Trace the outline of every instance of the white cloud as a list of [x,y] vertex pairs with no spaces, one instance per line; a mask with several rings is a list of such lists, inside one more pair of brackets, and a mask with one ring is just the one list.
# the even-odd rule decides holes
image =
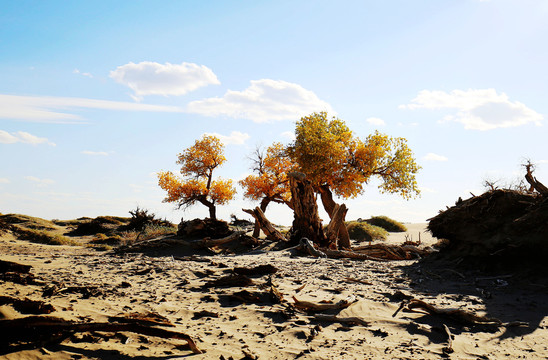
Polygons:
[[110,155],[106,152],[102,151],[93,151],[85,150],[81,152],[83,154],[93,156],[107,156]]
[[82,72],[78,69],[74,69],[73,72],[75,74],[79,74],[83,76],[90,77],[88,78],[93,78],[92,74],[88,72]]
[[165,106],[142,104],[138,104],[130,102],[121,102],[82,98],[53,97],[43,96],[28,96],[6,95],[0,94],[0,119],[20,120],[36,122],[57,123],[81,123],[85,121],[78,115],[65,112],[59,112],[58,110],[72,110],[80,108],[87,108],[111,110],[126,111],[176,112],[182,112],[182,108],[171,106]]
[[426,161],[436,161],[441,162],[448,161],[448,158],[444,156],[433,153],[429,153],[423,157],[423,160]]
[[424,90],[420,92],[417,97],[413,99],[411,104],[404,105],[400,105],[400,108],[409,109],[455,109],[459,111],[455,114],[444,117],[444,121],[452,121],[462,123],[466,129],[481,130],[489,130],[497,128],[503,128],[520,126],[530,123],[537,125],[541,125],[544,118],[542,115],[529,108],[522,103],[515,101],[510,101],[507,95],[503,93],[499,94],[493,89],[470,89],[466,91],[460,90],[454,90],[449,93],[442,91],[434,91]]
[[246,140],[250,137],[247,133],[242,133],[238,131],[232,131],[230,135],[227,136],[216,133],[206,133],[206,135],[213,136],[215,136],[221,140],[222,143],[226,145],[231,144],[240,145],[244,144]]
[[286,131],[281,133],[281,136],[288,139],[292,141],[296,139],[295,134],[293,131]]
[[9,144],[18,143],[18,142],[30,144],[34,145],[41,144],[46,144],[52,146],[56,146],[56,144],[50,141],[46,138],[41,138],[36,136],[29,133],[20,131],[12,133],[11,134],[3,130],[0,130],[0,143]]
[[41,179],[37,177],[31,176],[26,176],[25,179],[36,184],[39,187],[44,187],[55,183],[55,181],[54,180],[45,178],[46,179]]
[[212,98],[192,102],[187,106],[187,110],[192,113],[196,113],[208,116],[216,116],[223,115],[235,118],[249,119],[258,122],[264,122],[291,119],[295,120],[312,112],[325,111],[335,113],[328,103],[321,100],[311,91],[305,89],[298,84],[268,79],[252,80],[250,86],[242,91],[236,91],[228,90],[222,98]]
[[189,92],[211,84],[220,84],[220,83],[213,71],[204,65],[198,65],[193,63],[169,64],[171,63],[162,64],[154,62],[145,61],[137,64],[131,62],[127,64],[120,66],[115,70],[110,72],[110,77],[119,83],[126,85],[135,92],[135,99],[139,100],[146,95],[183,95]]
[[6,184],[10,183],[9,179],[5,178],[0,178],[0,184]]
[[385,125],[385,121],[379,118],[373,117],[369,117],[371,118],[366,119],[367,122],[372,125],[377,126],[383,126]]

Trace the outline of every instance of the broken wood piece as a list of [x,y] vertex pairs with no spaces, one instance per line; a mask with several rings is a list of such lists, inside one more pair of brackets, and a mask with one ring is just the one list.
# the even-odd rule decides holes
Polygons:
[[112,316],[108,318],[109,322],[137,323],[144,325],[157,325],[168,326],[173,327],[174,325],[165,317],[156,313],[150,312],[139,313],[134,311],[133,313],[129,313],[123,314],[116,316]]
[[195,247],[196,248],[204,248],[208,247],[219,246],[230,242],[238,238],[246,232],[243,231],[237,231],[223,238],[218,239],[214,239],[206,238],[196,241],[190,242],[191,246]]
[[443,324],[443,327],[448,337],[448,344],[446,348],[445,346],[442,350],[444,354],[449,354],[454,352],[454,350],[452,346],[453,340],[453,336],[450,330],[447,326],[448,325]]
[[336,303],[319,303],[319,304],[306,301],[302,301],[293,296],[294,303],[294,307],[301,310],[310,311],[317,311],[336,310],[343,309],[348,307],[357,300],[353,297],[347,298],[349,299],[344,299]]
[[[503,323],[499,319],[476,315],[474,313],[459,309],[440,309],[421,300],[416,299],[412,299],[401,304],[400,307],[403,311],[424,313],[432,315],[438,315],[447,317],[462,323],[476,325],[480,324],[501,326]],[[395,316],[399,310],[393,315]]]
[[31,300],[27,298],[22,300],[8,296],[0,296],[0,305],[11,304],[16,311],[23,314],[48,314],[57,310],[51,304],[47,304],[43,301]]
[[350,283],[358,283],[366,285],[372,285],[374,284],[368,281],[355,278],[345,277],[343,280]]
[[101,323],[97,322],[83,323],[74,322],[51,316],[32,316],[28,317],[6,320],[0,320],[0,333],[4,334],[0,339],[0,347],[6,347],[10,345],[15,345],[23,343],[32,344],[39,346],[45,341],[50,341],[55,340],[59,342],[76,332],[89,332],[93,331],[106,332],[130,332],[138,334],[158,337],[168,339],[179,339],[187,341],[190,348],[193,353],[203,353],[196,345],[195,341],[188,335],[183,333],[163,329],[139,323]]
[[369,324],[368,322],[358,317],[338,317],[337,315],[319,314],[315,314],[314,319],[321,321],[337,322],[338,323],[356,325],[361,325],[366,327],[370,325]]
[[327,257],[332,258],[345,258],[361,260],[385,261],[387,260],[375,257],[365,254],[353,251],[341,250],[335,250],[322,248],[321,250]]
[[258,207],[252,210],[250,209],[242,209],[242,211],[246,212],[254,217],[257,223],[265,235],[267,239],[274,241],[280,241],[285,242],[289,241],[281,234],[281,232],[276,229],[265,216],[263,211]]
[[299,250],[308,254],[315,257],[320,257],[325,258],[327,257],[325,253],[315,248],[313,242],[304,236],[303,238],[301,238],[299,246],[297,247]]

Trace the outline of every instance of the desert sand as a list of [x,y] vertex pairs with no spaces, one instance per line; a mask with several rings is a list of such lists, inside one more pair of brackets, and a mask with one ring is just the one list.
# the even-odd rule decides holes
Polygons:
[[[548,359],[548,288],[544,274],[524,276],[517,271],[488,273],[458,268],[457,264],[422,262],[418,259],[386,262],[297,256],[290,250],[270,251],[259,250],[237,255],[209,255],[201,253],[193,257],[179,251],[117,254],[80,246],[57,246],[37,244],[4,235],[0,238],[0,259],[32,266],[31,273],[44,282],[38,285],[25,285],[0,280],[0,295],[44,301],[57,309],[49,315],[78,322],[106,322],[110,317],[133,313],[151,313],[161,316],[174,325],[168,329],[190,335],[203,353],[194,355],[185,340],[169,339],[127,332],[111,333],[77,333],[58,344],[46,343],[35,346],[23,345],[2,349],[0,358],[7,359],[232,359],[437,359]],[[442,309],[460,309],[472,314],[499,319],[502,324],[476,324],[459,321],[449,316],[397,311],[402,300],[416,298]],[[273,265],[278,271],[271,275],[250,275],[253,284],[242,286],[214,286],[213,281],[229,274],[237,267],[253,268],[260,265]],[[338,310],[306,311],[294,306],[296,300],[315,304],[336,303],[349,298],[350,306]],[[436,242],[425,229],[427,224],[406,224],[415,242],[421,232],[422,247]],[[47,296],[43,292],[52,284],[64,287],[90,288],[90,293],[62,292]],[[25,317],[10,305],[2,305],[0,311],[4,320]],[[273,284],[284,298],[280,303],[263,296]],[[351,323],[328,321],[317,318],[317,314],[335,315],[339,318],[357,318]],[[405,233],[390,234],[387,242],[401,244],[405,239]],[[256,294],[256,298],[245,298],[246,294]]]

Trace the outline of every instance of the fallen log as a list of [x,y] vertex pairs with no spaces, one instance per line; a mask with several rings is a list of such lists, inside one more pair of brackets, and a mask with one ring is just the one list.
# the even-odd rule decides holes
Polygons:
[[287,242],[287,240],[270,222],[266,217],[263,211],[258,207],[252,210],[250,209],[242,209],[242,211],[246,212],[254,217],[257,223],[265,235],[267,239],[274,241],[278,241]]
[[315,320],[323,321],[336,322],[346,324],[357,325],[361,325],[366,327],[370,325],[369,324],[368,322],[360,318],[356,317],[338,317],[337,315],[319,314],[315,314],[314,317]]
[[228,243],[238,238],[246,232],[243,231],[237,231],[223,238],[217,239],[215,239],[206,238],[196,241],[194,241],[190,242],[190,245],[196,248],[205,248],[209,247],[218,246]]
[[199,350],[194,341],[189,335],[179,332],[172,331],[137,323],[101,323],[97,322],[85,323],[79,323],[65,320],[60,318],[48,316],[33,316],[29,317],[6,320],[0,320],[0,333],[4,334],[0,339],[0,347],[6,348],[7,346],[25,343],[40,346],[45,342],[59,342],[76,332],[88,332],[92,331],[109,332],[129,332],[168,339],[179,339],[187,341],[192,352],[198,354],[203,353],[203,351]]

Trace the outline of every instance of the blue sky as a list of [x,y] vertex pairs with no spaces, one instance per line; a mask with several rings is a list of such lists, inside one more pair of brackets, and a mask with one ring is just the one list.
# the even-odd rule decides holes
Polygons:
[[[544,0],[314,1],[0,1],[0,212],[64,219],[103,215],[126,215],[138,205],[174,221],[207,216],[207,209],[198,205],[184,212],[162,202],[164,195],[154,174],[162,170],[177,171],[176,155],[205,133],[218,135],[225,142],[227,162],[217,175],[238,180],[250,173],[247,157],[258,145],[267,146],[276,141],[290,143],[295,121],[311,112],[326,110],[346,121],[357,137],[364,138],[376,129],[393,137],[406,137],[422,169],[418,176],[422,197],[410,201],[379,193],[373,180],[361,197],[344,201],[349,208],[348,219],[384,214],[402,221],[423,222],[459,198],[481,193],[484,179],[512,182],[523,174],[520,165],[526,157],[537,164],[536,177],[548,183],[548,164],[546,123],[548,83],[548,3]],[[228,220],[231,214],[246,218],[241,209],[256,205],[243,200],[240,188],[236,200],[218,209],[218,216]],[[282,206],[272,206],[266,214],[275,223],[290,224],[293,214]]]

